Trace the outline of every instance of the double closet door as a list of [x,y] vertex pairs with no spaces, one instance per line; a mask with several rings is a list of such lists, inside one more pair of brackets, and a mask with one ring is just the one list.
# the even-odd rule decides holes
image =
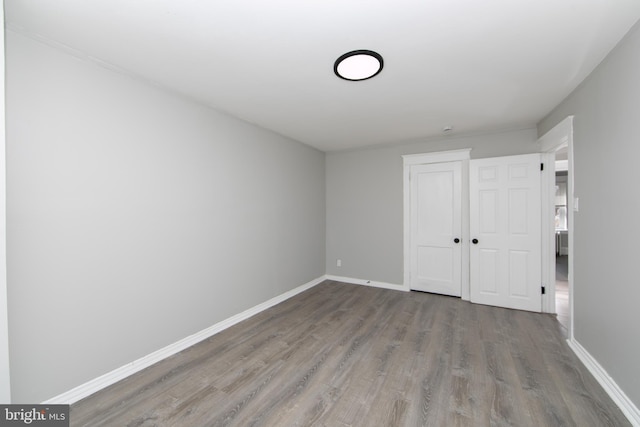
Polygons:
[[[540,154],[523,155],[473,160],[468,162],[468,185],[463,182],[463,169],[467,164],[459,161],[413,165],[410,170],[410,289],[461,297],[463,283],[468,283],[470,301],[477,303],[539,312],[541,308],[541,235]],[[468,201],[468,213],[463,214],[463,201]],[[463,258],[469,261],[469,269],[462,269]],[[469,280],[463,281],[462,271],[469,271]],[[467,236],[462,227],[464,220],[469,224]],[[463,257],[463,251],[468,251],[468,257]]]

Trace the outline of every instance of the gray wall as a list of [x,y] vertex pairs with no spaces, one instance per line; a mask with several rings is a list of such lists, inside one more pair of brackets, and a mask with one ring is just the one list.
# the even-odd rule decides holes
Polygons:
[[640,359],[640,343],[636,326],[640,324],[640,289],[637,269],[640,237],[640,200],[638,196],[640,143],[640,27],[638,23],[628,35],[579,88],[575,91],[538,125],[541,136],[567,116],[574,115],[574,163],[575,195],[579,197],[579,212],[575,212],[574,257],[574,326],[576,339],[604,368],[635,404],[640,407],[640,378],[638,367]]
[[[400,145],[349,151],[328,153],[326,158],[327,194],[327,245],[326,268],[327,274],[401,285],[403,281],[403,166],[402,155],[471,148],[471,158],[478,158],[531,153],[538,151],[536,129],[528,129],[483,135],[444,138],[439,140],[408,142]],[[342,267],[336,267],[336,259],[342,259]]]
[[32,403],[45,400],[325,274],[325,153],[162,92],[154,88],[8,31],[7,36],[7,196],[8,298],[12,391],[13,401]]

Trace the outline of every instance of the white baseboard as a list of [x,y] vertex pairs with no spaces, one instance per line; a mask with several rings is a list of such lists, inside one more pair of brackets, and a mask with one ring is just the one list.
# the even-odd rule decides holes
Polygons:
[[215,324],[207,328],[134,361],[52,398],[42,403],[47,404],[72,404],[160,361],[204,340],[236,324],[315,286],[327,279],[323,276],[298,287]]
[[387,289],[397,290],[404,291],[408,291],[410,290],[403,285],[368,280],[337,276],[330,275],[326,275],[324,279],[330,280],[353,284],[375,287]]
[[569,339],[567,342],[569,346],[591,373],[629,420],[633,426],[640,427],[640,411],[609,375],[606,371],[597,361],[578,341]]

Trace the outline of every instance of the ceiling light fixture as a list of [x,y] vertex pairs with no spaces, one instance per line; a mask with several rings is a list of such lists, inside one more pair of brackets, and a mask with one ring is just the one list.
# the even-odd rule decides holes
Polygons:
[[337,59],[334,64],[334,71],[337,76],[343,79],[351,81],[360,81],[369,79],[380,73],[383,67],[384,62],[382,56],[375,52],[368,50],[356,50],[344,54]]

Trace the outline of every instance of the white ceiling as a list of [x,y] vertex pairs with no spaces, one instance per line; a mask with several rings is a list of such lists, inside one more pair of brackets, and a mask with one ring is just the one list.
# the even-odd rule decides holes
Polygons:
[[[454,125],[453,134],[480,132],[533,126],[566,96],[591,72],[640,17],[640,0],[230,0],[5,0],[6,25],[14,30],[85,55],[202,102],[210,106],[325,151],[337,150],[441,135],[443,126]],[[372,49],[384,56],[385,70],[370,81],[350,82],[337,78],[332,72],[336,57],[355,49]]]

